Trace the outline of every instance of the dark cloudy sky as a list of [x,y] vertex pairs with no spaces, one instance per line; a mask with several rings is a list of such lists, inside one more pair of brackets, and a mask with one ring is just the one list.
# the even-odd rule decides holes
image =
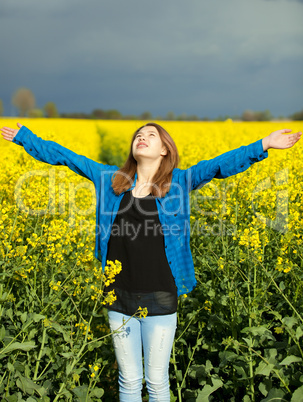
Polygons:
[[13,115],[17,112],[11,104],[12,94],[21,86],[33,90],[39,108],[49,101],[56,102],[59,112],[90,112],[95,108],[120,110],[124,114],[139,114],[149,109],[154,116],[165,115],[169,110],[177,114],[185,113],[214,118],[220,115],[240,115],[245,109],[260,110],[269,109],[274,116],[288,115],[303,108],[303,1],[294,0],[83,0],[0,0],[0,42],[1,46],[0,73],[0,98],[4,101],[5,115]]

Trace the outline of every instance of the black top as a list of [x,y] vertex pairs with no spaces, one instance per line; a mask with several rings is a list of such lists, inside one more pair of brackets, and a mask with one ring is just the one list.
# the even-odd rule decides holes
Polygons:
[[173,314],[177,309],[177,290],[171,270],[166,257],[164,246],[164,237],[161,224],[159,220],[157,207],[155,198],[151,194],[142,198],[133,197],[132,191],[127,191],[124,195],[111,230],[111,234],[108,245],[107,260],[119,260],[122,264],[122,272],[115,277],[115,282],[105,289],[106,292],[115,289],[117,300],[107,308],[129,315],[133,315],[139,306],[148,308],[148,315]]

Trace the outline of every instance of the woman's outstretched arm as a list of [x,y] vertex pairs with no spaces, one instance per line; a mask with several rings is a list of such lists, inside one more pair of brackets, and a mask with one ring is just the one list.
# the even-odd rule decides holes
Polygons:
[[200,188],[214,178],[219,178],[223,179],[244,171],[248,169],[251,165],[268,157],[268,149],[284,149],[291,148],[301,137],[302,133],[300,132],[289,134],[292,130],[287,129],[283,129],[271,133],[266,137],[248,145],[229,151],[210,160],[203,160],[185,170],[183,170],[181,174],[185,175],[185,181],[187,185],[188,192]]
[[2,135],[5,140],[11,141],[19,145],[23,146],[27,153],[28,153],[37,160],[53,165],[63,165],[67,166],[76,173],[81,175],[95,182],[98,178],[100,174],[100,170],[106,170],[114,167],[109,165],[105,165],[96,162],[84,156],[75,153],[53,141],[47,141],[38,137],[30,131],[27,127],[23,126],[19,123],[17,123],[18,129],[14,129],[9,127],[3,127],[0,129]]

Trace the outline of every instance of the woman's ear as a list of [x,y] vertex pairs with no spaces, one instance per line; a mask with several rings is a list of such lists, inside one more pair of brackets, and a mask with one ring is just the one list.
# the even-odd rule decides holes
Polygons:
[[162,148],[161,154],[159,155],[163,156],[167,155],[168,151],[166,147],[164,145]]

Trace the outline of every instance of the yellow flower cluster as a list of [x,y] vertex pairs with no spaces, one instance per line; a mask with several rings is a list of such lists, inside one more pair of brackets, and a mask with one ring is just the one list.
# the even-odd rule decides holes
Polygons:
[[52,280],[49,284],[49,285],[53,290],[58,291],[61,286],[61,281],[57,281],[57,283],[54,283]]
[[88,323],[85,319],[84,322],[77,323],[76,322],[75,327],[79,327],[82,332],[83,335],[86,335],[86,331],[88,334],[87,339],[89,340],[93,338],[92,332],[90,328],[89,326],[88,328]]
[[89,367],[91,371],[90,377],[92,378],[96,377],[97,372],[101,369],[100,368],[99,364],[97,364],[91,365],[90,363]]
[[107,264],[104,269],[104,284],[106,287],[113,283],[115,280],[116,275],[117,275],[121,272],[122,268],[122,265],[120,261],[116,260],[115,261],[115,262],[108,260],[107,259]]
[[204,304],[203,308],[207,311],[211,312],[212,303],[210,301],[206,300],[204,303]]
[[[254,216],[252,219],[252,225],[244,229],[240,235],[238,244],[245,247],[260,261],[262,261],[264,248],[268,243],[268,236],[264,230],[265,224],[260,223],[258,224],[257,220]],[[239,262],[245,261],[246,257],[246,253],[240,253],[242,257]]]
[[140,305],[137,311],[137,314],[139,318],[146,318],[147,314],[148,316],[148,311],[146,307],[142,308]]
[[[117,260],[113,261],[108,260],[103,272],[101,265],[99,268],[94,267],[93,271],[94,279],[95,277],[94,283],[90,285],[90,288],[93,292],[90,299],[95,300],[99,299],[103,294],[103,288],[108,286],[114,282],[116,276],[122,271],[122,266],[121,262]],[[103,305],[111,305],[116,299],[114,290],[107,292],[107,293],[102,302]]]

